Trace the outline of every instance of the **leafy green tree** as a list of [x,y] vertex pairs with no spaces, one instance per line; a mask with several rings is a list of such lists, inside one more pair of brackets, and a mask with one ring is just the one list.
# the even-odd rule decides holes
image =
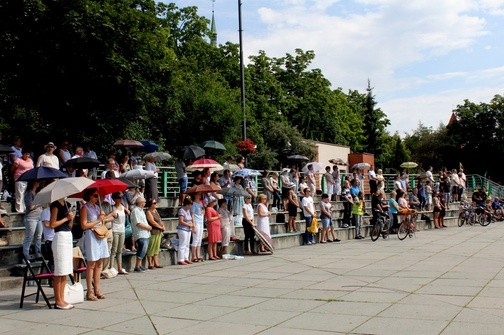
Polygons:
[[380,108],[376,108],[376,103],[369,79],[368,82],[367,92],[365,102],[363,126],[366,137],[365,146],[364,150],[367,152],[372,153],[378,156],[380,155],[381,147],[382,143],[380,142],[381,134],[385,132],[386,128],[390,123],[389,119],[386,118],[386,114],[382,112]]

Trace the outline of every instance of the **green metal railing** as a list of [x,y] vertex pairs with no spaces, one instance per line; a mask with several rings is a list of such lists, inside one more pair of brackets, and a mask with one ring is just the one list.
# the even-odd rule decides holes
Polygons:
[[[162,166],[159,173],[160,177],[158,180],[158,188],[160,192],[160,196],[168,198],[177,198],[179,193],[179,186],[176,173],[175,168],[171,166]],[[467,175],[466,191],[471,193],[483,186],[491,197],[504,197],[504,186],[498,184],[483,176],[475,174],[476,175]],[[385,174],[385,192],[390,192],[395,188],[394,184],[396,175],[394,174]],[[409,175],[408,184],[411,188],[415,187],[416,185],[418,175],[412,175]],[[263,192],[262,177],[256,177],[255,180],[259,193]],[[325,190],[325,179],[322,174],[319,174],[321,190]],[[341,174],[341,181],[343,181],[348,174]],[[191,185],[192,177],[189,173],[189,183]],[[437,180],[438,175],[434,175],[434,179]],[[281,186],[281,180],[279,180],[280,188]]]

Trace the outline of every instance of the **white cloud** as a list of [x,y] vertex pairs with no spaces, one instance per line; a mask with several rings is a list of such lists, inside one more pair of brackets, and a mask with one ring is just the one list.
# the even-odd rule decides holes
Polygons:
[[[466,80],[468,73],[464,71],[455,71],[437,74],[414,74],[398,78],[397,74],[400,70],[435,59],[447,57],[454,51],[459,52],[472,49],[479,38],[488,34],[485,19],[476,15],[478,2],[467,0],[454,2],[448,0],[426,1],[418,0],[405,2],[398,0],[368,0],[359,2],[367,6],[356,11],[345,7],[344,15],[327,9],[337,1],[290,1],[291,6],[283,7],[264,6],[258,9],[259,18],[267,27],[267,33],[259,37],[249,36],[244,47],[248,54],[255,54],[259,50],[265,50],[269,56],[278,57],[293,52],[295,48],[315,51],[316,58],[312,66],[321,68],[324,75],[332,82],[333,86],[364,91],[369,78],[376,93],[386,95],[405,90],[457,79]],[[399,116],[392,118],[394,128],[408,130],[415,128],[418,122],[412,115],[431,115],[431,119],[437,120],[448,119],[453,108],[464,99],[473,96],[470,91],[460,91],[460,94],[448,93],[392,100],[383,104],[382,110],[388,113],[385,107],[391,108],[391,113]],[[408,113],[407,118],[396,113],[398,103],[410,106],[418,103],[417,114]],[[497,94],[484,89],[486,97]],[[440,116],[444,112],[448,116]]]
[[504,15],[504,0],[481,0],[480,3],[481,8],[485,11],[492,15],[500,16]]

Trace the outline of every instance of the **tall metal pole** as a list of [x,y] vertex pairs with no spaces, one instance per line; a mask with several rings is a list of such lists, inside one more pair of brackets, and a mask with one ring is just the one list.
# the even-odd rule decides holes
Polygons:
[[247,139],[246,130],[246,120],[245,97],[245,84],[244,69],[243,52],[242,29],[242,18],[241,11],[242,1],[238,0],[239,28],[239,35],[240,57],[240,65],[241,87],[241,104],[243,116],[243,140]]

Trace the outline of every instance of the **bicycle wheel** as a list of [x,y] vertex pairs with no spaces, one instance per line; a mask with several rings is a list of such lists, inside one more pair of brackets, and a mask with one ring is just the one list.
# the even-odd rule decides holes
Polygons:
[[492,219],[492,216],[489,214],[485,214],[483,215],[482,215],[479,222],[481,226],[487,226],[491,223]]
[[397,233],[397,237],[398,235],[399,240],[404,240],[408,235],[409,231],[408,227],[409,223],[405,221],[403,221],[399,227]]
[[385,239],[389,236],[389,228],[387,224],[385,222],[383,229],[381,233],[384,240]]
[[465,217],[466,217],[465,213],[461,212],[463,213],[460,213],[458,219],[457,224],[458,222],[458,227],[462,227],[464,225],[465,221]]
[[372,241],[376,241],[379,237],[381,232],[381,224],[380,220],[377,220],[377,221],[373,226],[370,233],[370,237]]

